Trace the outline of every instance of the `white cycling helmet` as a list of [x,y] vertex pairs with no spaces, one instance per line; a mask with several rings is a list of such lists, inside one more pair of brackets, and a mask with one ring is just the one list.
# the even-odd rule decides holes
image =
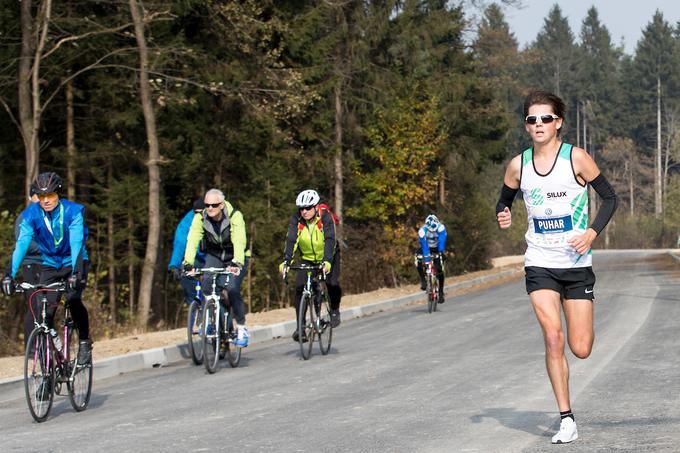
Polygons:
[[299,208],[303,208],[315,206],[319,203],[320,199],[319,194],[314,190],[306,190],[299,193],[296,199],[296,206]]
[[426,218],[425,223],[426,228],[430,230],[431,231],[436,231],[440,224],[439,219],[433,214],[431,214]]

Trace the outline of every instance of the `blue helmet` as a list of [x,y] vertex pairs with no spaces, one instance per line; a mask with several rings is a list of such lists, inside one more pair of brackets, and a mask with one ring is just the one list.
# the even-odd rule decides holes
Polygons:
[[438,218],[433,214],[429,214],[425,221],[425,226],[428,230],[432,231],[436,231],[440,224],[440,222]]

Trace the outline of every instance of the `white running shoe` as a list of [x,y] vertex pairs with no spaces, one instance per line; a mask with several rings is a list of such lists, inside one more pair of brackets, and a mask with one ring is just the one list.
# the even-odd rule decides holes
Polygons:
[[244,325],[237,325],[237,339],[234,343],[239,347],[247,347],[249,343],[249,332],[246,326]]
[[569,443],[577,439],[578,437],[577,427],[575,421],[571,417],[567,417],[561,420],[560,428],[559,432],[552,437],[552,443],[555,444]]

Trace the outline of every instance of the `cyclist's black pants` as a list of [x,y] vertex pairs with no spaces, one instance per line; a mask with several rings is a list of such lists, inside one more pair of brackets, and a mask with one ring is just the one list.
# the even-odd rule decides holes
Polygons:
[[[88,261],[81,261],[81,269],[76,270],[82,275],[79,287],[79,289],[73,291],[67,290],[64,294],[65,300],[68,304],[71,312],[71,315],[78,329],[79,339],[84,340],[89,339],[89,318],[87,310],[82,301],[82,292],[85,287],[87,279]],[[69,266],[58,269],[42,265],[39,280],[40,284],[50,284],[62,280],[66,280],[71,275],[72,271],[71,267]],[[25,322],[25,342],[35,326],[33,315],[40,320],[41,312],[41,293],[37,293],[32,299],[32,313],[29,308]],[[48,302],[46,312],[46,318],[48,326],[54,327],[54,318],[58,303],[59,293],[55,292],[46,292]]]
[[[326,282],[331,310],[339,310],[342,296],[342,290],[339,283],[340,271],[340,253],[336,249],[336,252],[331,263],[331,271],[326,277]],[[297,271],[296,280],[295,305],[296,313],[296,320],[299,310],[300,302],[307,278],[307,271]],[[310,265],[319,264],[309,261],[302,260],[302,263]]]
[[[438,279],[439,279],[439,293],[443,295],[444,285],[444,273],[442,264],[440,259],[434,259],[434,264]],[[417,268],[420,278],[422,287],[425,285],[425,272],[422,260],[419,260],[418,263]]]
[[[41,266],[39,263],[30,263],[22,266],[22,275],[23,281],[34,285],[39,283]],[[24,343],[28,342],[28,337],[35,326],[33,316],[29,307],[31,292],[27,290],[24,294],[26,310],[24,325]]]
[[[243,267],[239,276],[231,276],[228,284],[226,283],[227,275],[219,275],[216,281],[216,285],[220,290],[223,289],[227,292],[236,322],[241,325],[246,325],[245,307],[241,291],[241,284],[245,276],[249,260],[249,257],[245,257],[245,262]],[[204,297],[208,295],[212,294],[212,274],[205,274],[202,278],[202,292]],[[205,267],[224,267],[225,263],[215,256],[208,254],[206,256]]]

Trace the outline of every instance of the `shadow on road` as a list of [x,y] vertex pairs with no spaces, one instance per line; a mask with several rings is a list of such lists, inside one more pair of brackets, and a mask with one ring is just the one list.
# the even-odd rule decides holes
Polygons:
[[486,408],[482,413],[469,417],[473,423],[481,423],[484,418],[488,418],[495,419],[504,426],[519,431],[523,431],[537,436],[548,437],[555,433],[551,431],[559,429],[559,423],[553,413],[534,411],[523,411],[512,408]]

